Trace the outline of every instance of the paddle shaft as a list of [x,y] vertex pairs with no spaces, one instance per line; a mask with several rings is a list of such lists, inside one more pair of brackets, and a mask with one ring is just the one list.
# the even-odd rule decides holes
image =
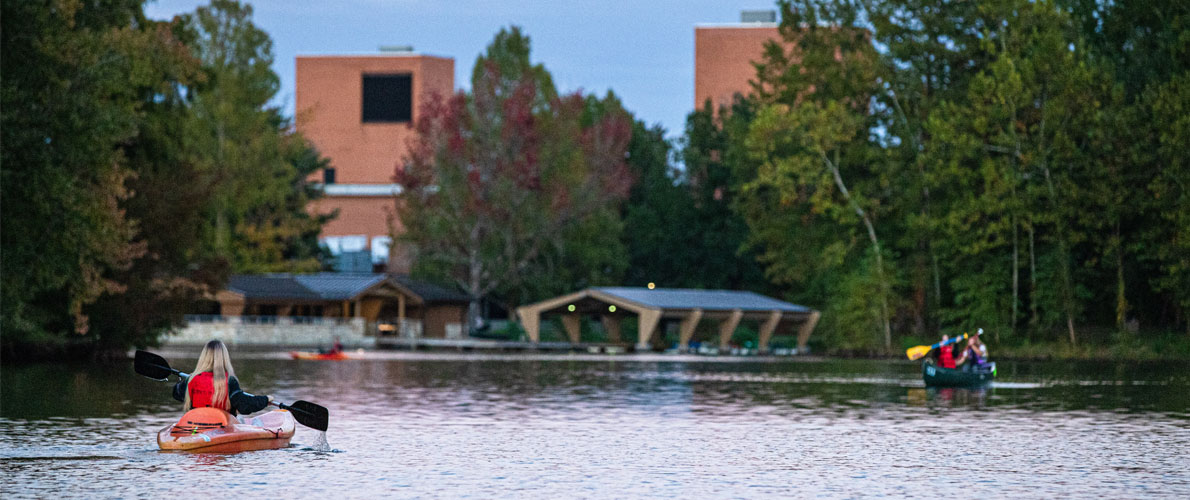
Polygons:
[[906,350],[907,357],[911,360],[915,360],[925,356],[927,354],[934,349],[957,342],[968,337],[969,336],[965,333],[961,336],[957,336],[928,346],[922,345],[913,347]]
[[930,346],[931,350],[937,348],[945,346],[951,344],[956,343],[968,337],[969,336],[965,333],[961,336],[956,336],[945,341],[941,341]]

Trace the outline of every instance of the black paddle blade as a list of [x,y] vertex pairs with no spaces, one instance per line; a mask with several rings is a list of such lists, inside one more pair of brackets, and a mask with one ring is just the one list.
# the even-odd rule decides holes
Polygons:
[[324,407],[307,401],[299,400],[290,405],[280,405],[281,408],[288,410],[292,413],[296,421],[305,426],[321,431],[325,432],[328,427],[329,411]]
[[134,366],[136,373],[146,377],[160,381],[165,381],[173,371],[166,360],[161,356],[142,350],[136,350],[134,361]]

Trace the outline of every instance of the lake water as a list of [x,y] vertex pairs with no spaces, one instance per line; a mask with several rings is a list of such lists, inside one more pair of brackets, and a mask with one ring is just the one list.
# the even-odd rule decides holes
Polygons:
[[[285,498],[669,498],[912,497],[953,496],[961,498],[1190,498],[1190,364],[1000,362],[998,382],[984,391],[925,389],[916,363],[866,360],[805,360],[745,361],[687,356],[446,355],[377,352],[362,360],[331,362],[286,360],[279,354],[233,353],[236,371],[247,391],[273,394],[283,401],[307,400],[330,408],[329,452],[313,449],[319,433],[300,426],[290,448],[225,455],[158,452],[154,434],[181,415],[168,385],[134,375],[131,362],[101,365],[0,365],[0,494],[5,498],[66,498],[234,496]],[[174,367],[189,372],[195,359],[165,354]]]

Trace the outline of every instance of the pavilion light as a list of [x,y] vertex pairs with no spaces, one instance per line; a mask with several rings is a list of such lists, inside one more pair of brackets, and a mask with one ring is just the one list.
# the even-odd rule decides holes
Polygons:
[[570,304],[567,308],[569,312],[574,312],[576,311],[576,307],[574,304]]
[[614,305],[609,305],[608,309],[610,313],[611,312],[615,312],[616,310],[616,306]]

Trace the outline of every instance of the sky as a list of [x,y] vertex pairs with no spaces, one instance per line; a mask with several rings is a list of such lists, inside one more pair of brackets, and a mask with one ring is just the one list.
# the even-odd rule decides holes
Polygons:
[[[694,29],[697,24],[738,23],[742,10],[777,10],[773,0],[623,0],[596,1],[562,0],[260,0],[253,2],[255,24],[270,34],[274,43],[274,71],[280,76],[281,88],[274,102],[293,116],[295,56],[376,53],[381,45],[412,45],[416,53],[454,58],[456,88],[467,89],[474,61],[502,27],[517,25],[532,39],[532,62],[545,64],[560,92],[581,91],[603,95],[611,89],[637,118],[651,125],[660,124],[671,138],[682,135],[686,116],[693,109]],[[157,0],[146,5],[146,14],[152,19],[169,19],[209,2],[193,0]]]

